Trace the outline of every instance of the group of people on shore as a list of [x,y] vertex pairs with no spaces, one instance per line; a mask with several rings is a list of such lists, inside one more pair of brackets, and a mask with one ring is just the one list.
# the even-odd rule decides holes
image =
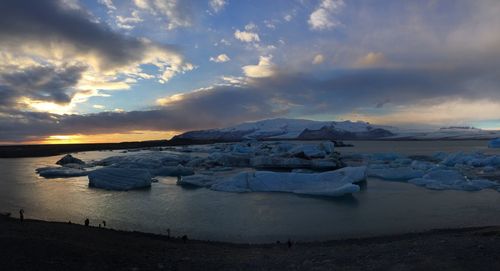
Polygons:
[[[24,209],[20,209],[19,212],[19,218],[20,222],[23,222],[24,220]],[[87,227],[90,226],[90,219],[87,217],[84,221],[84,225]],[[183,235],[181,238],[181,239],[185,244],[188,240],[188,236],[187,235]],[[291,248],[293,244],[291,240],[289,239],[288,238],[287,243],[288,248]],[[104,220],[103,219],[102,224],[98,224],[98,227],[101,228],[101,226],[106,227],[106,221]],[[170,237],[170,229],[167,229],[167,235],[169,239]],[[281,242],[277,241],[277,245],[278,244]],[[68,222],[71,224],[71,221]]]

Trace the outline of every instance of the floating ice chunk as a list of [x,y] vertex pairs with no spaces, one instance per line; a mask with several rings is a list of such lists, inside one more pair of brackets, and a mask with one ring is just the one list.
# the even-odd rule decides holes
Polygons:
[[[278,142],[278,143],[271,146],[271,151],[273,153],[285,153],[290,151],[294,146],[293,144],[285,142]],[[268,148],[269,148],[270,145],[265,144],[267,145],[261,145],[261,149]]]
[[252,148],[250,143],[245,144],[241,143],[239,144],[234,144],[230,146],[230,151],[234,153],[253,153],[255,150]]
[[188,157],[186,156],[168,152],[148,152],[146,153],[140,153],[136,154],[119,156],[115,156],[109,157],[95,163],[97,165],[106,166],[110,166],[116,168],[144,169],[149,171],[153,177],[159,169],[160,170],[165,167],[174,167],[181,163],[188,162]]
[[489,148],[500,148],[500,138],[496,138],[498,139],[494,139],[489,142],[488,145]]
[[231,167],[245,167],[249,165],[251,155],[249,154],[235,153],[230,153],[214,152],[209,155],[208,158],[210,160],[217,165]]
[[397,153],[374,153],[369,156],[371,160],[378,161],[392,161],[397,159],[404,158],[403,156]]
[[484,157],[481,154],[477,153],[472,154],[468,154],[461,152],[457,152],[459,153],[454,153],[450,154],[444,159],[440,162],[444,165],[451,167],[458,165],[474,165],[479,166],[480,160],[477,159]]
[[410,166],[414,169],[426,171],[430,170],[438,166],[436,164],[431,162],[425,161],[413,160]]
[[329,141],[325,141],[320,143],[320,148],[326,152],[327,154],[331,154],[333,153],[335,148],[335,144],[333,142]]
[[326,156],[326,152],[319,147],[321,146],[313,145],[300,145],[293,148],[289,151],[290,156],[304,158],[310,159],[317,158],[323,158]]
[[203,187],[207,187],[207,188],[214,184],[216,182],[216,178],[215,177],[211,175],[201,174],[196,174],[194,175],[181,177],[177,182],[177,184],[182,185],[194,186]]
[[264,171],[248,172],[243,172],[228,178],[223,181],[213,184],[210,188],[217,191],[236,192],[287,192],[299,194],[331,196],[339,196],[352,193],[359,191],[359,186],[355,184],[366,179],[366,167],[347,167],[338,170],[320,173],[289,173]]
[[492,172],[496,171],[496,168],[491,166],[487,166],[483,168],[483,172]]
[[387,167],[389,166],[384,167],[379,165],[374,168],[370,166],[367,173],[369,177],[374,177],[392,181],[406,181],[412,179],[421,177],[425,174],[425,170],[415,169],[411,167],[403,166],[405,167]]
[[82,165],[86,163],[85,162],[77,158],[76,158],[69,154],[66,155],[56,162],[56,164],[60,165],[73,164],[78,164]]
[[498,183],[492,181],[486,180],[467,180],[462,174],[455,170],[445,169],[431,171],[420,178],[409,180],[409,183],[425,187],[429,189],[442,190],[454,190],[475,191],[487,188],[493,188],[498,187]]
[[457,153],[449,154],[441,163],[444,165],[452,167],[453,166],[465,165],[470,166],[477,167],[492,166],[496,166],[500,165],[500,156],[496,155],[487,155],[480,153],[475,153],[469,154],[461,152]]
[[336,169],[340,167],[340,161],[333,159],[323,159],[309,160],[298,158],[289,158],[266,156],[257,156],[250,159],[250,166],[255,168],[266,169],[279,169],[277,168],[286,169],[305,168],[321,170],[329,170]]
[[74,177],[85,176],[89,174],[89,171],[84,170],[82,169],[66,167],[42,167],[44,168],[40,168],[36,169],[36,171],[41,177],[48,178],[61,178]]
[[198,157],[191,159],[190,161],[186,163],[186,166],[191,167],[198,167],[203,165],[203,164],[206,160],[206,159]]
[[444,160],[449,154],[445,152],[437,152],[433,154],[432,157],[433,158],[439,160]]
[[284,168],[288,169],[295,168],[309,168],[312,161],[298,158],[285,158],[281,157],[263,156],[258,156],[250,159],[250,165],[255,168]]
[[92,171],[88,176],[89,182],[89,186],[111,190],[128,190],[149,187],[151,186],[152,178],[148,170],[144,169],[116,168],[109,167]]

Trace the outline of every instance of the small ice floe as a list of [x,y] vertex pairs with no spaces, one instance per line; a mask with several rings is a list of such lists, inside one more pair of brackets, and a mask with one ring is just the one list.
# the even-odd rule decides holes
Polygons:
[[68,164],[84,165],[85,163],[85,162],[79,159],[74,157],[70,154],[68,154],[66,155],[56,162],[56,164],[64,166]]
[[429,189],[442,190],[457,190],[472,191],[476,191],[489,188],[498,188],[499,184],[495,182],[487,180],[481,179],[473,180],[469,180],[459,172],[455,170],[447,169],[441,169],[439,170],[434,170],[427,173],[422,178],[418,178],[410,180],[408,182],[416,185],[425,187]]
[[457,153],[452,153],[446,156],[441,162],[444,166],[455,167],[463,165],[474,167],[479,167],[494,166],[492,167],[500,166],[500,156],[496,155],[486,155],[478,152],[474,153],[466,153],[461,152]]
[[180,176],[193,174],[192,169],[182,166],[185,163],[190,159],[186,156],[169,152],[165,152],[155,151],[156,152],[139,153],[127,155],[109,157],[99,161],[95,162],[96,165],[116,168],[131,169],[140,169],[147,170],[151,176]]
[[491,148],[500,148],[500,138],[497,138],[492,140],[488,143],[488,147]]
[[366,167],[348,167],[337,170],[320,173],[297,173],[261,171],[249,172],[242,172],[236,175],[225,179],[210,186],[211,190],[230,192],[286,192],[298,194],[335,197],[357,192],[361,189],[356,183],[363,182],[366,178]]
[[36,171],[41,177],[48,178],[63,178],[74,177],[85,176],[89,174],[89,171],[79,168],[68,167],[64,166],[66,167],[47,167],[37,168]]
[[180,185],[187,186],[204,187],[209,188],[214,184],[218,181],[217,180],[216,177],[212,175],[200,174],[196,174],[196,175],[181,177],[176,183]]
[[371,165],[369,168],[367,173],[369,177],[381,178],[381,179],[393,181],[406,181],[411,179],[418,178],[422,177],[425,173],[425,171],[420,169],[416,169],[412,167],[407,166],[397,167],[392,167],[384,165]]
[[148,170],[143,169],[115,168],[109,167],[98,169],[93,171],[88,174],[89,184],[90,188],[91,187],[101,188],[109,190],[117,190],[122,191],[149,187],[151,186],[152,178]]

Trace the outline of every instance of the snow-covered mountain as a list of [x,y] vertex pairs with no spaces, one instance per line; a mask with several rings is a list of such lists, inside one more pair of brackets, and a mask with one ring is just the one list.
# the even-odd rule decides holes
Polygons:
[[343,121],[339,122],[333,121],[317,121],[301,119],[291,119],[279,118],[277,119],[271,119],[254,122],[247,122],[235,126],[219,129],[215,129],[187,132],[174,137],[173,140],[214,141],[235,141],[249,139],[302,139],[306,140],[315,139],[338,139],[342,140],[355,139],[375,139],[397,135],[393,131],[398,129],[387,126],[372,125],[369,123],[360,121],[356,122],[348,121]]
[[485,130],[473,127],[452,126],[450,127],[444,127],[434,131],[424,132],[410,133],[402,132],[388,138],[389,139],[396,139],[400,140],[404,139],[415,140],[460,140],[483,139],[489,139],[500,138],[500,131],[496,130]]
[[172,141],[184,142],[199,141],[211,142],[226,141],[237,141],[251,139],[277,139],[320,140],[326,139],[339,140],[371,140],[375,139],[392,140],[456,140],[489,139],[500,138],[500,131],[484,130],[472,127],[453,126],[449,127],[444,127],[433,131],[419,132],[401,129],[391,126],[374,125],[363,121],[317,121],[302,119],[294,119],[278,118],[252,122],[247,122],[234,126],[218,129],[213,129],[187,132],[174,137]]

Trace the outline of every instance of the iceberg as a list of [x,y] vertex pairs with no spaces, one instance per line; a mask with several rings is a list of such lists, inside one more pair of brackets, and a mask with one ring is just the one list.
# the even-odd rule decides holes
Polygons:
[[380,178],[385,180],[396,181],[406,181],[412,179],[421,177],[425,174],[425,170],[415,169],[411,167],[404,166],[402,167],[384,167],[376,168],[370,167],[368,170],[368,176],[373,177]]
[[184,176],[178,179],[177,184],[180,185],[190,186],[205,187],[209,188],[214,184],[216,183],[216,179],[215,177],[211,175],[201,174],[196,174],[194,175],[188,176]]
[[335,197],[358,192],[361,188],[355,184],[366,180],[366,167],[348,167],[337,170],[320,173],[290,173],[263,171],[249,172],[243,172],[212,185],[210,189],[218,191],[233,192],[286,192],[298,194]]
[[109,190],[116,190],[123,191],[127,190],[143,188],[151,186],[152,178],[148,170],[144,169],[116,168],[109,167],[98,169],[93,171],[88,174],[89,184],[90,188],[91,187],[101,188]]
[[440,190],[457,190],[472,191],[476,191],[488,188],[495,188],[500,187],[498,183],[492,181],[480,179],[481,180],[469,180],[465,177],[459,172],[455,170],[447,169],[440,169],[431,171],[426,174],[421,178],[416,178],[408,181],[408,182],[416,185],[425,187],[429,189]]
[[308,159],[319,158],[323,158],[326,156],[326,152],[317,146],[315,145],[300,145],[293,148],[289,151],[290,156]]
[[[163,171],[163,176],[170,176],[166,173],[182,169],[178,168],[179,164],[183,164],[190,159],[186,156],[168,152],[149,152],[147,153],[143,153],[118,156],[112,156],[96,162],[95,165],[104,166],[115,168],[132,169],[143,169],[148,171],[153,176],[160,176]],[[183,174],[187,173],[187,168],[186,171],[182,172]]]
[[309,160],[298,158],[288,158],[268,156],[258,156],[250,159],[250,166],[255,168],[266,169],[291,169],[304,168],[320,170],[330,170],[337,169],[341,167],[341,162],[333,159],[321,159]]
[[500,138],[497,138],[492,140],[488,143],[488,147],[491,148],[500,148]]
[[85,176],[89,174],[89,171],[84,170],[82,169],[67,167],[43,167],[41,168],[37,168],[36,171],[41,177],[48,178],[63,178],[74,177]]

